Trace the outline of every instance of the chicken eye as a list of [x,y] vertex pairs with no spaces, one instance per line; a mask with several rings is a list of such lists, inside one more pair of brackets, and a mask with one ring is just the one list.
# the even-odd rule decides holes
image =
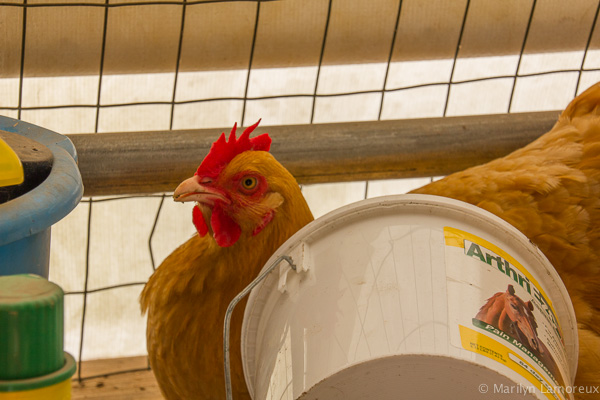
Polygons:
[[243,189],[247,191],[254,190],[257,186],[258,182],[257,178],[249,176],[242,179],[241,184]]

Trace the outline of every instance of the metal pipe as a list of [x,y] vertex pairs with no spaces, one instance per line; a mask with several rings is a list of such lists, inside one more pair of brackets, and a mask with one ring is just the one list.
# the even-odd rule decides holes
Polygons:
[[[254,134],[268,132],[273,140],[271,152],[296,178],[301,184],[446,175],[505,155],[529,143],[549,130],[557,120],[560,111],[437,118],[284,126],[259,126]],[[86,196],[151,193],[172,191],[183,180],[191,176],[221,132],[228,132],[231,128],[214,129],[87,134],[68,135],[77,148]]]

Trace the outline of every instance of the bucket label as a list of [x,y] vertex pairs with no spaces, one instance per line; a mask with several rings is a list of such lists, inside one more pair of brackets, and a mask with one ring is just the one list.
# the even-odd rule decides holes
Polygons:
[[486,240],[456,228],[445,227],[444,231],[449,305],[449,319],[452,345],[490,358],[520,374],[549,399],[562,400],[570,396],[565,389],[565,373],[564,366],[568,364],[559,322],[549,297],[534,275],[503,249]]

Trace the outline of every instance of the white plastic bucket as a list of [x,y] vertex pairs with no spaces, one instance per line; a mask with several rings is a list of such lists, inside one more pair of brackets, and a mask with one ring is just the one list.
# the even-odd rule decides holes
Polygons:
[[242,335],[242,351],[246,381],[254,399],[465,399],[568,399],[576,370],[578,349],[575,315],[567,292],[557,273],[540,251],[520,232],[494,215],[465,203],[437,196],[405,195],[369,199],[342,208],[314,221],[289,239],[273,256],[267,265],[283,254],[290,256],[298,268],[294,272],[285,261],[251,292],[245,312]]

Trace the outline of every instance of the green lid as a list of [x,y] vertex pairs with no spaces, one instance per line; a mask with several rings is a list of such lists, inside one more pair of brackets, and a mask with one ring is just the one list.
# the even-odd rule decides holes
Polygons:
[[2,393],[5,392],[19,392],[38,389],[50,386],[62,382],[66,380],[70,380],[76,371],[76,363],[73,357],[68,353],[64,351],[64,360],[63,365],[59,370],[43,376],[25,379],[13,380],[4,381],[0,379],[0,398],[3,398]]
[[7,380],[27,379],[52,373],[62,368],[65,362],[63,351],[63,301],[64,293],[60,287],[39,276],[30,274],[0,276],[0,381]]

